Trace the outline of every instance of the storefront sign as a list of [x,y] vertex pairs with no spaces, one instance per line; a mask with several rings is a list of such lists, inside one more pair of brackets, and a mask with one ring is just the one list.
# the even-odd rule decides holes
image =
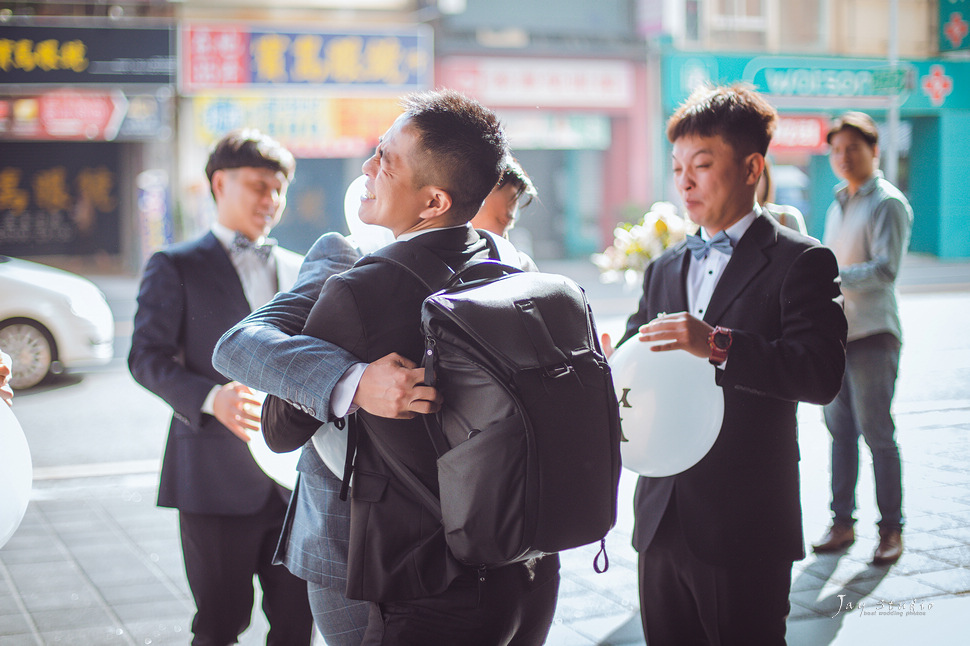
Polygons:
[[136,141],[168,136],[170,132],[170,103],[160,99],[157,93],[139,94],[129,97],[120,90],[96,91],[80,88],[76,89],[61,89],[37,94],[0,97],[0,139],[100,141]]
[[970,109],[970,62],[942,60],[901,61],[897,66],[891,66],[884,60],[870,59],[757,56],[748,57],[694,53],[674,53],[664,57],[664,109],[670,112],[688,96],[693,89],[706,83],[748,82],[763,93],[779,110],[797,112],[839,112],[852,109],[879,112],[886,110],[892,102],[897,102],[903,115],[932,113],[941,108]]
[[939,0],[939,52],[970,50],[970,0]]
[[116,26],[93,27],[37,26],[0,25],[0,84],[55,84],[62,85],[85,84],[174,84],[176,65],[173,42],[175,31],[168,27],[120,28]]
[[199,142],[208,145],[217,140],[230,130],[242,127],[254,127],[277,139],[299,157],[357,157],[371,154],[379,138],[402,112],[398,98],[329,98],[298,96],[225,96],[204,94],[193,97],[194,133]]
[[281,85],[293,87],[305,86],[338,89],[378,89],[398,93],[426,88],[431,85],[433,56],[431,31],[425,26],[415,26],[407,30],[357,32],[285,31],[242,24],[208,24],[188,23],[182,27],[181,42],[182,67],[180,80],[182,91],[186,93],[217,89],[241,89]]
[[554,113],[535,111],[517,111],[499,111],[499,115],[513,149],[530,149],[539,150],[548,149],[607,150],[611,144],[611,127],[609,117],[602,115]]
[[59,254],[79,255],[100,252],[119,253],[118,147],[106,143],[55,143],[17,142],[4,144],[4,155],[0,163],[0,253],[16,256]]
[[442,85],[462,91],[493,107],[571,108],[629,109],[634,103],[634,67],[628,61],[610,60],[531,59],[453,57],[446,60],[439,66],[439,78]]
[[813,154],[825,152],[827,147],[826,137],[830,123],[826,117],[806,116],[780,116],[771,143],[770,150],[777,153],[784,152],[803,152]]

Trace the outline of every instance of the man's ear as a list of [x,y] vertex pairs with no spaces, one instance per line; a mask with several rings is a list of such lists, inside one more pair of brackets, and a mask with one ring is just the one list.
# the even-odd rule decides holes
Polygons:
[[440,187],[432,186],[427,186],[423,189],[427,191],[426,198],[425,207],[420,214],[421,219],[431,221],[429,220],[440,219],[439,222],[443,223],[449,219],[451,215],[452,199],[449,192]]
[[759,153],[751,153],[744,159],[745,177],[746,184],[751,185],[757,185],[764,171],[765,165],[765,157]]
[[228,178],[224,170],[220,169],[213,172],[211,180],[211,191],[216,202],[218,203],[225,190],[225,185]]

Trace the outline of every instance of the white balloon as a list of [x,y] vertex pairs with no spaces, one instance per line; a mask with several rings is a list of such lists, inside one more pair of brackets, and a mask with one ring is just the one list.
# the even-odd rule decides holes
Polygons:
[[324,463],[337,478],[343,479],[348,440],[346,427],[342,429],[337,428],[333,423],[324,423],[311,438],[313,446]]
[[32,462],[28,444],[21,426],[10,407],[0,400],[0,548],[2,548],[18,529],[27,508],[32,487]]
[[[250,433],[250,440],[247,444],[256,462],[267,475],[279,484],[291,490],[295,487],[297,476],[296,469],[300,454],[300,448],[284,453],[276,453],[269,448],[261,432]],[[266,396],[263,392],[250,389],[251,394],[262,403]],[[251,411],[258,414],[259,408]]]
[[394,241],[393,233],[388,229],[380,226],[368,224],[361,221],[359,215],[360,201],[365,191],[366,176],[362,175],[350,183],[345,195],[345,218],[353,241],[363,254],[368,254]]
[[621,425],[625,441],[620,444],[623,466],[644,476],[659,477],[673,475],[689,469],[706,455],[716,440],[722,423],[724,403],[722,389],[715,384],[714,367],[707,361],[681,350],[652,352],[649,344],[633,338],[618,348],[610,359],[616,393],[620,404]]
[[268,447],[261,432],[250,433],[251,438],[248,445],[257,463],[266,474],[279,484],[291,490],[295,487],[297,476],[297,464],[300,454],[300,449],[284,453],[275,453]]

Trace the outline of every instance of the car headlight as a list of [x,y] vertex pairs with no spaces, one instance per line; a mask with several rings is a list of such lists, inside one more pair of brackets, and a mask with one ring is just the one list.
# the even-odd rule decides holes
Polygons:
[[97,288],[88,290],[79,290],[70,294],[68,298],[71,311],[78,317],[91,321],[99,327],[113,323],[111,311],[103,294]]

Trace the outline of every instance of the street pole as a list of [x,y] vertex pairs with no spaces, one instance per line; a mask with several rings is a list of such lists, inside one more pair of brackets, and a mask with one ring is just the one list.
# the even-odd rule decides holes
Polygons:
[[[898,174],[899,144],[898,138],[899,122],[899,111],[900,93],[889,95],[889,107],[887,119],[887,139],[885,153],[885,168],[883,169],[886,179],[895,185],[898,185]],[[898,67],[898,0],[890,0],[888,55],[891,77],[896,71]]]

